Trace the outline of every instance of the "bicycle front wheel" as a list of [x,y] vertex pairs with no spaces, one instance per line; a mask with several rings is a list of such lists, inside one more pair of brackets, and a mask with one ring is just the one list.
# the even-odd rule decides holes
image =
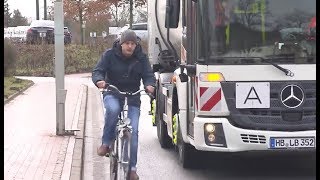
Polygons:
[[118,148],[118,139],[116,139],[111,146],[111,150],[112,150],[109,155],[110,161],[110,179],[113,180],[117,180],[118,163],[118,151],[116,150],[118,150],[117,146]]
[[119,161],[117,169],[117,179],[120,180],[124,180],[128,179],[129,170],[130,156],[130,150],[131,134],[129,131],[125,131],[123,137],[119,138],[119,144],[118,148],[119,156]]

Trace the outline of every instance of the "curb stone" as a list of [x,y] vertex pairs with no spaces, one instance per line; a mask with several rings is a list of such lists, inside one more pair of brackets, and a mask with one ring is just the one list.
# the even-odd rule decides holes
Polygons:
[[12,100],[16,97],[21,94],[30,87],[34,85],[34,83],[32,80],[27,86],[16,92],[12,95],[10,96],[6,99],[4,99],[4,105],[11,101]]
[[73,153],[71,169],[70,176],[70,180],[82,180],[83,172],[83,163],[84,143],[85,127],[87,103],[88,91],[88,87],[89,86],[85,85],[83,86],[84,92],[82,95],[79,119],[77,127],[81,130],[78,132],[76,132],[74,149]]

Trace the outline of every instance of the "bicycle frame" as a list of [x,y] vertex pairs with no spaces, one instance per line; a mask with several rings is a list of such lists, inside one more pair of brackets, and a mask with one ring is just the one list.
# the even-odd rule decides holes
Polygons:
[[[117,125],[117,130],[116,128],[117,135],[114,143],[116,146],[111,150],[115,152],[117,163],[117,169],[116,173],[114,173],[115,178],[113,179],[126,179],[129,171],[130,155],[130,147],[131,139],[132,127],[128,124],[130,123],[130,119],[128,117],[128,113],[127,96],[125,96],[125,101],[123,107],[123,108],[120,114],[120,118]],[[112,173],[111,176],[113,176]]]
[[[122,180],[127,179],[127,177],[130,171],[129,162],[130,164],[130,150],[131,138],[132,128],[130,125],[130,120],[128,117],[128,96],[135,95],[145,90],[137,90],[139,91],[133,93],[127,92],[122,92],[115,87],[115,86],[110,85],[108,86],[118,91],[119,94],[125,95],[125,99],[124,102],[123,107],[120,113],[118,122],[116,128],[116,132],[117,132],[115,140],[111,146],[111,151],[109,155],[110,159],[110,178],[113,180]],[[104,90],[102,91],[108,91],[108,89]]]

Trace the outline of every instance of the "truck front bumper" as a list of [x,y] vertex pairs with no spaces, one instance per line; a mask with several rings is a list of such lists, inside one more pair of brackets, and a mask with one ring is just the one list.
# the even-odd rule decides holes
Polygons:
[[[252,151],[271,151],[275,150],[304,151],[314,151],[316,148],[316,130],[298,131],[292,132],[278,131],[256,130],[243,129],[233,126],[229,122],[226,118],[217,118],[199,117],[195,117],[194,122],[194,140],[189,137],[189,141],[196,149],[204,151],[216,151],[229,152]],[[206,144],[205,130],[204,126],[208,123],[218,124],[222,125],[222,130],[224,135],[225,141],[225,145],[224,147]],[[278,148],[280,147],[274,148],[275,139],[278,138],[277,140],[288,139],[293,139],[292,143],[294,143],[294,139],[305,138],[314,138],[314,148],[307,147],[291,148],[286,147]]]

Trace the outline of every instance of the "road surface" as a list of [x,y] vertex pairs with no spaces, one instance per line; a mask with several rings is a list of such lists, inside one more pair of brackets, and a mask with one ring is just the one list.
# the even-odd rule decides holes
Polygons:
[[[142,95],[141,98],[142,103],[139,130],[138,169],[138,173],[141,180],[192,180],[229,180],[233,179],[256,180],[264,180],[277,179],[282,180],[286,179],[295,180],[307,180],[316,179],[315,156],[303,155],[297,157],[292,154],[285,156],[278,154],[268,155],[259,153],[251,154],[201,154],[205,157],[201,166],[195,169],[183,169],[178,163],[177,152],[173,149],[161,149],[157,138],[156,127],[152,127],[151,116],[147,114],[150,108],[148,95]],[[92,83],[89,83],[87,112],[86,135],[85,143],[84,174],[84,179],[88,180],[93,179],[109,179],[109,159],[97,156],[96,152],[96,148],[100,145],[103,125],[103,112],[100,93]]]

